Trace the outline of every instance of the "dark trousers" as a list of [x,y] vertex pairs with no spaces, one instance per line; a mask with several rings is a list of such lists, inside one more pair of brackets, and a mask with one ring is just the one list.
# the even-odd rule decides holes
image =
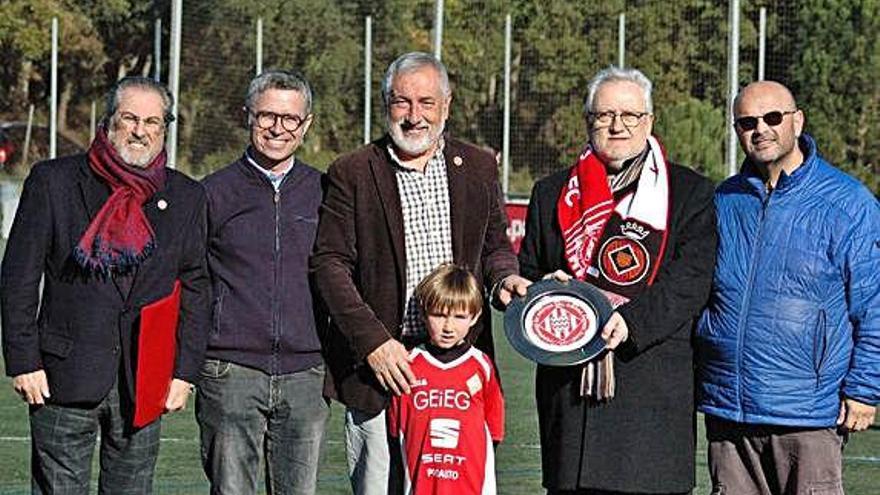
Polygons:
[[730,422],[706,415],[706,427],[709,444],[709,467],[713,485],[712,495],[798,495],[802,494],[843,495],[842,476],[842,450],[845,438],[834,428],[799,428],[763,425],[752,425]]
[[270,375],[261,371],[214,359],[207,359],[202,368],[202,379],[197,389],[196,414],[200,429],[202,463],[213,494],[246,495],[256,493],[262,456],[265,460],[267,495],[310,495],[316,492],[318,463],[329,406],[322,394],[325,371],[322,366],[284,375]]
[[[546,495],[625,495],[632,494],[632,492],[624,492],[588,489],[581,489],[577,490],[548,490]],[[650,494],[653,495],[687,495],[691,493],[690,490],[689,492],[662,494]]]
[[153,475],[159,449],[160,421],[155,421],[142,429],[131,428],[131,415],[121,409],[119,385],[111,388],[110,392],[98,405],[91,407],[73,407],[50,404],[30,407],[30,422],[32,442],[32,493],[37,494],[79,495],[89,493],[92,458],[99,431],[101,437],[99,454],[100,458],[99,494],[121,494],[142,495],[151,493]]

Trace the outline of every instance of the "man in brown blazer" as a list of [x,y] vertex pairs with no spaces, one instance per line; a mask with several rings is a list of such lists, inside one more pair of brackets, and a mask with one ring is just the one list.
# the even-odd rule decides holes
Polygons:
[[[416,380],[409,368],[407,347],[419,342],[426,333],[412,293],[420,280],[439,264],[451,261],[468,267],[483,283],[496,302],[506,306],[513,294],[524,295],[529,282],[518,276],[518,265],[505,234],[506,220],[494,157],[474,146],[443,134],[451,100],[447,71],[430,53],[408,53],[395,60],[386,71],[382,89],[388,132],[381,138],[337,160],[328,170],[326,195],[322,206],[316,242],[310,265],[314,286],[328,309],[332,325],[323,343],[330,372],[324,392],[346,405],[346,445],[351,483],[355,494],[384,494],[388,492],[389,456],[384,410],[391,394],[406,393]],[[492,352],[490,312],[487,307],[471,336],[481,350]]]

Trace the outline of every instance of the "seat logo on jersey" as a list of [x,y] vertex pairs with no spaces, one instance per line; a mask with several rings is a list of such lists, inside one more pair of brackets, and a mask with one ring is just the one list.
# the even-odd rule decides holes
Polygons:
[[599,259],[599,267],[602,274],[606,279],[616,284],[625,286],[635,284],[642,280],[648,272],[650,262],[647,250],[640,240],[627,236],[619,236],[608,239],[600,248]]
[[455,419],[441,418],[435,418],[430,421],[430,438],[431,446],[435,448],[453,449],[458,447],[460,429],[460,421]]
[[461,477],[457,467],[462,466],[467,460],[466,456],[442,453],[430,453],[421,455],[421,463],[427,466],[437,465],[440,467],[427,467],[426,474],[428,478],[434,478],[446,480],[457,480]]
[[537,300],[528,311],[524,319],[526,335],[533,344],[542,349],[555,352],[563,352],[575,349],[586,345],[595,334],[597,329],[595,312],[589,304],[582,300],[568,295],[553,295]]

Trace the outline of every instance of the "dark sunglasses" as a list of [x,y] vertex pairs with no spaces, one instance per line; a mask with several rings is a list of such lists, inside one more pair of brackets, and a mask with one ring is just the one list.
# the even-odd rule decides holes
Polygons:
[[761,116],[746,116],[735,119],[734,124],[742,131],[750,131],[755,129],[758,125],[759,119],[764,121],[769,126],[777,126],[782,123],[784,116],[796,113],[798,110],[792,111],[775,111],[769,112]]

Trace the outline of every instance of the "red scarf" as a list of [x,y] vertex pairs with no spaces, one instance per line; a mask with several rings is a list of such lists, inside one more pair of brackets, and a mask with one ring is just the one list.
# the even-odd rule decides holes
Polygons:
[[561,228],[565,249],[565,258],[572,274],[580,280],[584,279],[604,230],[605,225],[611,216],[615,205],[608,183],[604,164],[588,145],[571,170],[569,180],[563,188],[558,201],[558,220]]
[[[605,165],[588,146],[571,170],[568,181],[562,189],[557,205],[558,219],[562,232],[567,267],[577,279],[590,281],[607,295],[615,309],[631,297],[653,283],[664,254],[669,220],[668,168],[663,147],[655,137],[648,137],[649,152],[639,174],[635,191],[622,197],[616,203],[608,182]],[[611,240],[626,245],[642,254],[645,270],[652,266],[650,274],[646,271],[638,278],[632,281],[612,276],[603,280],[601,269],[594,268],[594,258],[610,221],[611,228],[621,228],[621,221],[630,221],[642,227],[635,239],[624,240],[626,233],[609,232],[599,256],[608,261],[607,247]],[[599,401],[610,400],[615,396],[614,353],[610,351],[586,363],[583,369],[580,390],[582,396],[587,396]],[[612,218],[616,207],[620,208],[619,218]],[[647,235],[655,235],[653,243],[644,240]]]
[[89,272],[103,275],[128,273],[150,255],[155,246],[155,234],[142,209],[142,205],[165,184],[166,174],[165,166],[167,157],[164,149],[144,168],[134,167],[125,163],[109,140],[105,130],[100,129],[88,152],[89,168],[111,188],[111,194],[91,222],[74,250],[74,256],[78,263]]

